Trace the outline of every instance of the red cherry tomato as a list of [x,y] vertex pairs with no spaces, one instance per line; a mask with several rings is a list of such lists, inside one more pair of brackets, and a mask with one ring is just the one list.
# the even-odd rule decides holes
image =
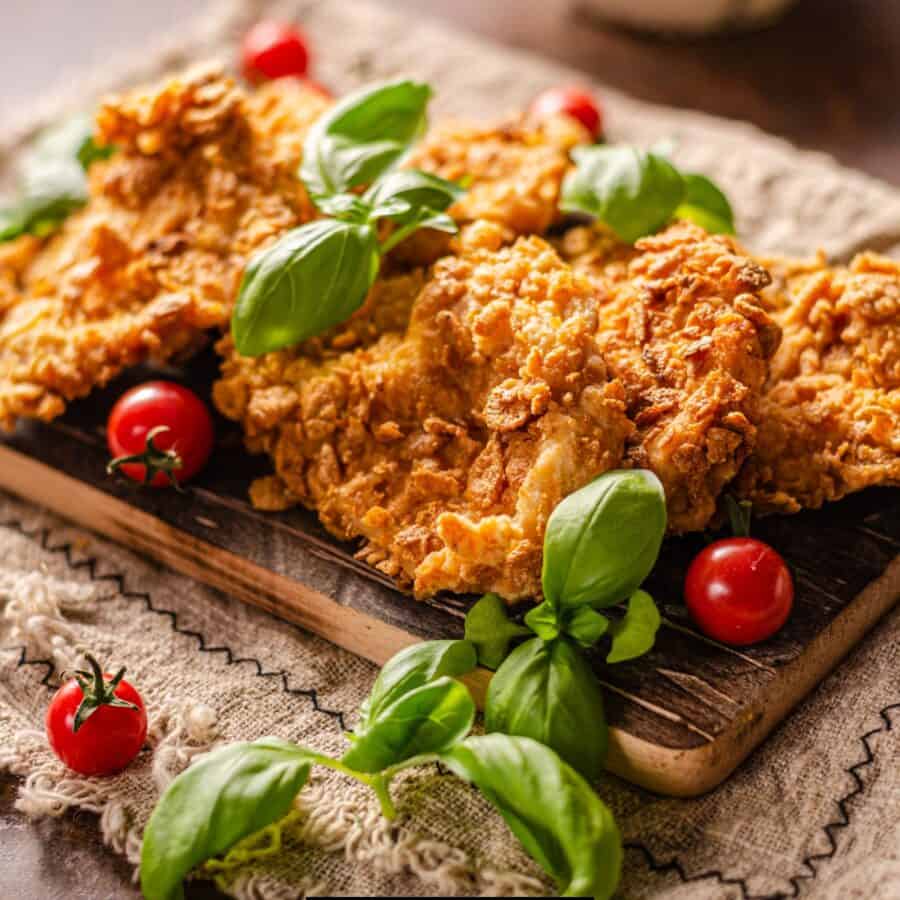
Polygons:
[[205,404],[190,390],[172,382],[150,381],[126,391],[113,406],[107,425],[107,442],[114,459],[110,466],[136,481],[145,482],[148,464],[152,475],[150,484],[158,487],[172,484],[172,475],[177,482],[187,481],[206,464],[212,449],[214,434],[212,418]]
[[[147,733],[147,717],[142,699],[133,686],[121,679],[125,669],[114,677],[103,673],[92,657],[88,657],[94,672],[82,672],[61,686],[52,699],[46,715],[46,729],[49,742],[54,752],[65,765],[82,775],[108,775],[119,771],[129,764],[141,750]],[[86,709],[77,723],[78,711],[84,705]],[[86,718],[84,713],[91,709]]]
[[685,599],[691,616],[705,634],[724,643],[735,645],[747,645],[761,641],[771,636],[783,626],[791,611],[794,593],[792,578],[785,561],[772,547],[756,539],[741,537],[720,540],[709,545],[693,561],[688,571],[685,584]]
[[602,114],[598,103],[590,93],[575,87],[558,87],[543,91],[532,102],[529,112],[530,117],[536,121],[541,121],[553,116],[565,114],[579,121],[588,131],[595,140],[602,134]]
[[248,81],[255,83],[287,76],[303,77],[307,72],[309,56],[305,38],[298,29],[287,23],[275,21],[261,21],[250,28],[243,39],[241,51],[243,74]]

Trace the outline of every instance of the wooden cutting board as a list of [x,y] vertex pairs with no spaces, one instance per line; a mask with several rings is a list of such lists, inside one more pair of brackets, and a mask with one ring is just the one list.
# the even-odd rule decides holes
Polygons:
[[[797,593],[794,615],[781,633],[761,646],[738,651],[705,638],[691,628],[680,594],[687,563],[703,544],[702,535],[668,540],[649,586],[666,619],[652,653],[634,662],[607,668],[595,657],[595,670],[606,688],[608,718],[612,729],[609,768],[629,780],[662,793],[685,796],[701,793],[720,783],[900,597],[900,489],[874,489],[817,512],[759,521],[754,532],[782,552],[793,569]],[[72,405],[65,417],[52,425],[29,423],[0,441],[0,486],[228,593],[299,624],[379,664],[402,647],[416,640],[462,636],[464,614],[472,599],[451,595],[420,603],[396,590],[390,580],[353,558],[354,547],[331,539],[306,510],[272,514],[255,512],[246,500],[251,478],[267,469],[264,460],[247,457],[237,430],[219,420],[217,447],[210,466],[186,493],[146,489],[104,474],[108,457],[102,431],[111,404],[128,383],[143,380],[149,373],[136,371],[107,390]],[[207,397],[217,364],[212,352],[206,352],[179,375],[185,383]],[[482,669],[469,682],[480,700],[490,674]]]

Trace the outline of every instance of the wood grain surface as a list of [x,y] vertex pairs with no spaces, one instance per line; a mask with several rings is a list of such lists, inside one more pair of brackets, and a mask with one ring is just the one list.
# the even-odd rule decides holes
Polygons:
[[[900,109],[896,101],[896,86],[900,81],[900,5],[893,0],[802,0],[785,20],[761,32],[682,42],[629,33],[587,23],[583,17],[561,13],[557,0],[521,0],[516,4],[470,0],[392,0],[388,5],[441,16],[459,27],[471,28],[497,40],[535,50],[576,67],[639,98],[747,120],[803,146],[833,152],[841,161],[900,185]],[[174,0],[141,6],[148,15],[112,14],[123,6],[114,0],[88,0],[74,5],[61,0],[41,0],[37,3],[4,5],[0,17],[0,70],[5,88],[2,101],[6,107],[25,102],[74,65],[101,59],[117,48],[134,45],[197,8],[194,0]],[[0,896],[32,900],[96,900],[137,897],[127,866],[100,845],[95,816],[77,813],[31,825],[13,811],[14,783],[3,778],[0,791]],[[220,896],[208,883],[192,882],[185,887],[189,900]],[[866,504],[878,505],[878,494],[849,501],[852,508],[861,503],[864,524]],[[884,552],[878,539],[866,539],[866,553]],[[826,554],[813,555],[813,573]],[[720,698],[710,696],[710,706],[717,707]]]

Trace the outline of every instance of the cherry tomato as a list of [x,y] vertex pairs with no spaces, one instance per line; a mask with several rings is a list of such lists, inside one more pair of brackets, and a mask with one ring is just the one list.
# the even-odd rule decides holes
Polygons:
[[46,729],[49,742],[54,752],[66,766],[83,775],[108,775],[119,771],[129,764],[141,750],[147,733],[147,717],[142,698],[132,685],[122,679],[124,668],[114,676],[104,674],[94,658],[87,656],[93,672],[80,672],[61,686],[52,699],[46,715]]
[[107,425],[107,440],[109,449],[114,458],[109,470],[120,470],[133,480],[146,483],[148,469],[151,476],[149,484],[159,487],[188,480],[204,466],[212,450],[214,434],[212,418],[206,406],[192,391],[173,382],[150,381],[126,391],[113,406]]
[[575,87],[558,87],[543,91],[532,102],[529,112],[530,117],[538,122],[553,116],[564,114],[578,120],[588,131],[595,140],[602,134],[602,114],[598,103],[590,93]]
[[309,57],[308,49],[303,34],[295,27],[284,22],[264,20],[251,27],[244,37],[241,50],[242,68],[245,78],[253,83],[289,76],[303,77],[307,72]]
[[685,584],[685,599],[691,616],[705,634],[724,643],[735,645],[746,645],[761,641],[771,636],[781,628],[789,616],[793,604],[794,590],[791,575],[783,558],[770,546],[753,538],[741,537],[720,540],[709,545],[694,559],[688,571]]

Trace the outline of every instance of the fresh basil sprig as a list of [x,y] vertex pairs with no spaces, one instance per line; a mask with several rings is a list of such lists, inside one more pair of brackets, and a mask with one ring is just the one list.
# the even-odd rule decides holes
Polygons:
[[358,308],[375,279],[379,265],[378,241],[371,224],[355,224],[335,219],[323,219],[290,231],[268,249],[252,258],[245,271],[232,319],[232,332],[239,351],[245,355],[259,355],[274,349],[292,345],[317,334],[344,320]]
[[473,783],[499,811],[524,848],[554,879],[563,896],[605,898],[612,896],[618,884],[622,857],[621,837],[611,813],[590,786],[574,769],[562,762],[551,749],[529,738],[491,734],[467,739],[441,757],[441,761],[457,775]]
[[204,755],[172,782],[151,815],[144,831],[140,872],[142,892],[148,900],[166,900],[183,897],[182,881],[186,874],[200,862],[224,852],[240,840],[260,830],[288,813],[298,792],[306,782],[316,755],[292,743],[269,737],[257,741],[231,744]]
[[42,236],[52,233],[69,214],[84,205],[88,198],[86,172],[93,162],[106,158],[115,151],[111,146],[100,146],[93,140],[93,121],[88,115],[77,115],[39,136],[21,161],[18,197],[13,204],[0,210],[0,242],[8,241],[27,233]]
[[300,175],[314,201],[372,183],[397,162],[423,133],[426,125],[426,108],[432,92],[428,85],[407,80],[399,80],[361,89],[346,96],[319,119],[312,127],[305,142]]
[[176,900],[183,896],[182,880],[193,867],[286,816],[315,763],[331,768],[372,787],[387,818],[396,816],[390,794],[390,780],[402,769],[439,761],[459,776],[475,784],[502,815],[527,852],[555,879],[562,894],[610,898],[618,882],[622,856],[621,839],[609,810],[580,775],[551,750],[527,738],[496,734],[468,738],[475,708],[467,689],[449,676],[464,674],[476,665],[474,647],[467,641],[441,641],[413,645],[386,663],[366,701],[348,752],[339,760],[276,738],[229,745],[202,756],[167,787],[145,829],[141,860],[141,886],[146,900]]
[[[667,521],[664,491],[657,477],[649,470],[619,470],[607,472],[563,500],[552,512],[545,531],[542,583],[545,600],[526,614],[523,627],[509,620],[505,609],[493,594],[484,596],[467,614],[466,634],[481,637],[477,645],[480,663],[497,668],[486,695],[485,716],[486,730],[534,738],[550,747],[587,778],[598,777],[606,752],[607,738],[601,685],[581,652],[609,635],[608,664],[635,658],[651,649],[661,620],[651,596],[638,588],[656,563]],[[628,601],[625,617],[612,621],[597,610]],[[535,634],[502,659],[511,641],[522,635],[522,629]],[[492,631],[493,641],[480,636]]]
[[[232,319],[232,332],[237,350],[250,357],[291,346],[343,322],[362,305],[386,253],[419,228],[429,228],[454,233],[458,227],[446,211],[464,192],[455,184],[428,173],[394,168],[424,130],[426,107],[432,90],[426,85],[410,81],[394,81],[352,93],[317,121],[307,137],[299,174],[318,209],[332,219],[317,220],[289,232],[251,258],[242,279]],[[382,222],[392,223],[385,237],[379,241]]]
[[600,608],[624,601],[646,579],[655,564],[665,531],[667,519],[664,491],[659,479],[649,469],[607,471],[559,503],[551,515],[545,532],[542,577],[545,599],[555,608],[590,606]]
[[658,230],[674,219],[685,219],[693,221],[714,233],[734,234],[733,212],[725,195],[706,176],[681,173],[663,154],[625,145],[596,145],[573,149],[574,168],[567,174],[562,186],[561,207],[565,212],[586,213],[610,227],[622,241],[631,243]]
[[589,780],[596,780],[600,775],[607,748],[607,727],[605,722],[602,689],[587,661],[574,644],[565,638],[548,641],[535,637],[518,646],[508,657],[491,679],[485,705],[485,731],[528,736],[550,747]]
[[514,622],[509,619],[504,602],[497,594],[491,593],[485,595],[469,610],[465,620],[465,637],[474,647],[477,653],[478,663],[491,669],[496,669],[507,655],[511,642],[519,637],[530,636],[529,628]]

